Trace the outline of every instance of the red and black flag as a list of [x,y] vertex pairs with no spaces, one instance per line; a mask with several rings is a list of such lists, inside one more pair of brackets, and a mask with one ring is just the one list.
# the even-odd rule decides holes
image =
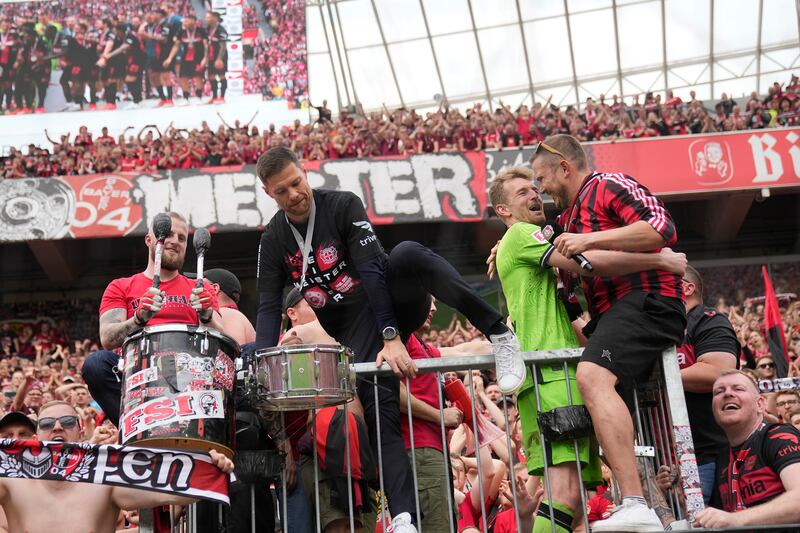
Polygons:
[[764,321],[769,350],[774,362],[777,378],[783,378],[788,376],[788,349],[784,334],[781,314],[778,301],[765,266],[761,266],[765,285],[765,300],[764,307],[765,319]]

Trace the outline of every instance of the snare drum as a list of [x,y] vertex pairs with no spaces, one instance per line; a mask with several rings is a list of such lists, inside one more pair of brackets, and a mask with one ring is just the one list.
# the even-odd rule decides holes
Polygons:
[[257,391],[253,400],[263,409],[276,411],[310,409],[347,403],[355,395],[355,375],[351,368],[352,352],[348,348],[337,345],[320,345],[292,345],[276,347],[257,351],[251,361],[251,371],[257,384]]
[[234,361],[239,354],[238,343],[218,331],[200,326],[171,324],[148,327],[130,337],[123,343],[121,364],[123,372],[121,412],[119,428],[122,443],[154,447],[208,451],[213,448],[231,458],[235,431],[234,383],[235,379]]

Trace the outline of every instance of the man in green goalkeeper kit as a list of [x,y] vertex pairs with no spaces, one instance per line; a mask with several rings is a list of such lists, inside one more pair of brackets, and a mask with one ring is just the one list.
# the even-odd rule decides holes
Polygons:
[[[546,222],[540,195],[534,185],[534,175],[528,167],[511,167],[500,172],[491,185],[489,195],[495,211],[508,228],[496,250],[495,265],[522,350],[528,351],[580,347],[568,312],[557,293],[557,278],[553,266],[584,275],[615,275],[660,268],[682,273],[686,265],[685,255],[665,249],[660,253],[634,253],[603,251],[588,251],[584,254],[595,269],[591,272],[582,270],[578,264],[560,254],[546,239],[541,228]],[[572,532],[572,524],[581,518],[582,509],[574,443],[572,438],[546,443],[551,494],[542,501],[533,528],[534,533],[548,533],[552,531],[551,508],[558,533]],[[542,476],[545,470],[537,418],[538,411],[533,378],[528,367],[526,380],[519,392],[517,403],[522,426],[528,470],[533,475]],[[539,365],[537,379],[543,413],[569,404],[563,363]],[[584,483],[591,488],[602,482],[599,458],[596,445],[589,436],[577,439]],[[575,381],[575,363],[568,366],[572,404],[582,405],[582,399]]]

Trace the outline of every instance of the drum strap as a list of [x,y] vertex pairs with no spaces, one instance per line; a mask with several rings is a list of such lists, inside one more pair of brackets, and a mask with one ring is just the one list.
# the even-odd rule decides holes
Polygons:
[[301,292],[304,285],[307,267],[311,248],[314,229],[316,207],[312,192],[312,197],[311,208],[306,231],[305,240],[300,234],[293,224],[289,220],[285,213],[286,220],[298,245],[299,250],[302,252],[302,264],[300,288]]

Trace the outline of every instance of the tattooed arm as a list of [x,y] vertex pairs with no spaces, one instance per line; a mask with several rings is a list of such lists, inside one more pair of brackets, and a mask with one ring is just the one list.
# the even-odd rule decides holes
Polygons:
[[651,507],[656,513],[663,526],[666,526],[676,520],[672,509],[665,499],[665,495],[659,487],[656,481],[656,474],[650,461],[646,458],[640,458],[637,461],[640,479],[644,490],[644,495]]
[[141,326],[137,325],[135,317],[126,320],[127,313],[125,309],[119,308],[108,310],[100,316],[99,323],[100,340],[104,349],[110,350],[114,350],[122,345],[126,337]]

